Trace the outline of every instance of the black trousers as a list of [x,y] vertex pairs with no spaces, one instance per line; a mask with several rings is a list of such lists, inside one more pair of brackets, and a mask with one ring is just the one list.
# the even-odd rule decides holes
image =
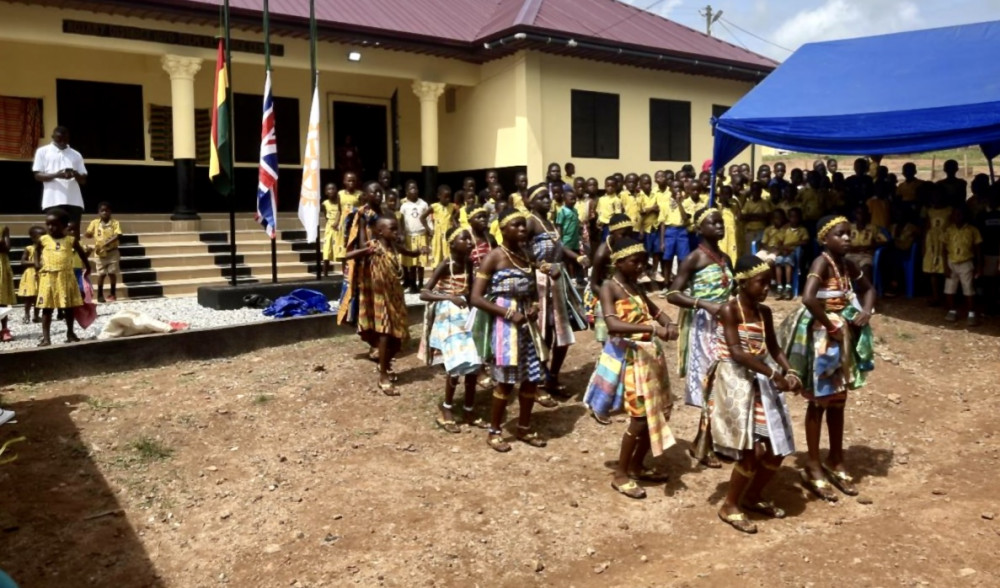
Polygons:
[[43,210],[43,212],[46,216],[56,210],[61,210],[66,213],[70,222],[74,222],[79,230],[82,231],[83,229],[80,225],[84,208],[78,206],[70,205],[59,205],[61,206],[50,207]]

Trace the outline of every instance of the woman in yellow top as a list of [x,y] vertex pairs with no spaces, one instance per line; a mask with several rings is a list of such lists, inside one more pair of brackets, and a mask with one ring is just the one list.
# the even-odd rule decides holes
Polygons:
[[362,193],[358,188],[358,178],[353,172],[349,172],[344,175],[343,183],[345,187],[337,193],[337,197],[340,210],[339,230],[335,232],[334,249],[334,259],[344,259],[346,255],[345,235],[346,229],[344,225],[349,214],[358,208]]
[[[450,252],[446,236],[448,231],[457,221],[456,209],[452,203],[452,193],[450,187],[441,184],[438,189],[437,194],[438,202],[431,204],[421,215],[420,219],[431,236],[431,265],[436,266],[449,258]],[[432,218],[433,227],[427,225],[428,216]]]
[[932,305],[939,306],[942,302],[942,281],[945,273],[944,256],[944,236],[946,228],[951,225],[952,207],[947,205],[944,192],[935,184],[928,182],[921,185],[918,189],[918,201],[931,201],[931,206],[925,209],[924,213],[926,220],[925,230],[924,253],[922,263],[923,272],[929,275],[932,289]]
[[326,223],[324,230],[322,254],[324,276],[329,277],[331,267],[335,257],[336,238],[339,231],[340,217],[340,208],[337,188],[335,184],[330,183],[325,186],[324,191],[325,199],[323,202],[323,207]]
[[[51,344],[50,331],[53,309],[71,309],[84,305],[79,284],[74,273],[74,260],[78,259],[86,267],[86,253],[76,238],[67,234],[68,217],[65,212],[58,210],[46,216],[47,234],[40,237],[35,254],[35,266],[39,273],[37,307],[41,309],[43,314],[42,327],[43,334],[39,346],[43,347]],[[73,327],[74,317],[72,312],[66,312],[67,342],[76,342],[80,339],[75,335]],[[89,275],[89,267],[84,273]]]

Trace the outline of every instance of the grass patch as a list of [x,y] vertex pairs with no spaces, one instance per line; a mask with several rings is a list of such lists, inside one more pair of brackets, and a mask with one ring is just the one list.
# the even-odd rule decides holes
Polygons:
[[270,402],[274,396],[261,393],[257,395],[253,398],[253,403],[256,405],[264,405]]
[[906,332],[900,332],[896,334],[898,338],[905,341],[910,341],[915,339],[916,338],[913,334]]
[[167,459],[173,454],[173,450],[157,440],[144,436],[130,443],[129,447],[138,453],[141,459],[145,461],[159,461]]
[[91,396],[86,399],[86,403],[92,410],[108,410],[120,408],[124,406],[124,403],[109,400],[105,400],[100,398]]

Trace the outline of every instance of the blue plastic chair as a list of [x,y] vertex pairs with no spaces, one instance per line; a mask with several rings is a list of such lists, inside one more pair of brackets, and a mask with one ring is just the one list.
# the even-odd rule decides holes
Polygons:
[[[798,298],[800,290],[800,277],[801,271],[800,264],[804,246],[801,245],[796,247],[792,254],[793,258],[793,271],[792,278],[793,296]],[[756,255],[759,249],[759,241],[753,241],[751,244],[751,253]]]
[[[902,264],[904,272],[905,290],[905,297],[909,299],[913,298],[915,294],[915,282],[918,252],[918,245],[915,241],[911,246],[909,253],[903,261]],[[880,266],[880,262],[882,251],[887,245],[877,249],[873,257],[874,265],[874,284],[878,297],[883,297],[884,291],[884,283],[882,278],[882,274],[879,270]]]

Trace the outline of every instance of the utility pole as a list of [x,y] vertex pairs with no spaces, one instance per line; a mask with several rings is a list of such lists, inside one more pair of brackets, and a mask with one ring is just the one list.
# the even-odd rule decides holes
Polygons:
[[705,9],[698,13],[706,18],[706,35],[711,36],[712,24],[719,20],[723,13],[723,11],[713,12],[711,5],[706,5]]

